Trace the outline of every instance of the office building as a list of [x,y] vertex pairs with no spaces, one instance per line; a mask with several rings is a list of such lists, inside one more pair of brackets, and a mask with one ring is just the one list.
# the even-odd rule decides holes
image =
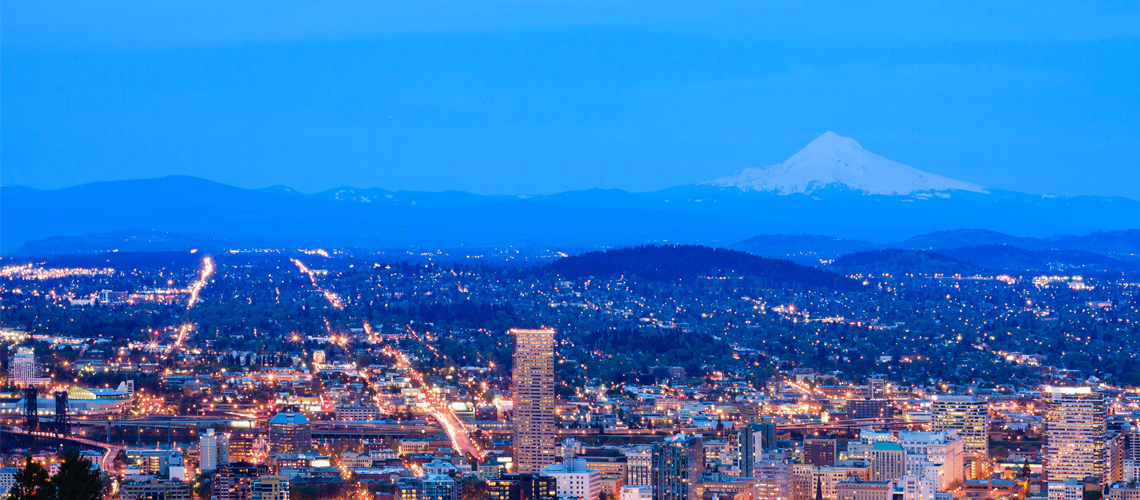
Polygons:
[[454,479],[447,475],[439,474],[427,474],[418,478],[418,500],[456,500],[458,492],[458,488]]
[[936,480],[938,491],[946,491],[966,480],[964,440],[954,433],[930,432],[900,431],[897,440],[906,452],[905,458],[906,474]]
[[650,486],[652,479],[651,471],[652,463],[652,453],[651,448],[645,447],[637,447],[635,448],[622,450],[626,458],[626,468],[627,472],[625,482],[626,485],[635,486]]
[[1083,479],[1069,478],[1058,480],[1050,480],[1047,484],[1047,500],[1083,500],[1084,496],[1084,484]]
[[867,380],[867,386],[866,399],[888,399],[887,392],[887,383],[884,378],[877,376],[876,377],[872,377]]
[[601,494],[602,486],[602,479],[600,471],[587,468],[587,460],[571,458],[560,463],[552,464],[539,470],[541,476],[554,478],[556,482],[556,492],[559,497],[579,498],[587,500],[597,500]]
[[835,439],[821,438],[809,438],[804,440],[804,462],[809,463],[818,467],[829,466],[835,466],[837,447],[837,443]]
[[1133,427],[1127,434],[1126,439],[1127,457],[1140,462],[1140,429]]
[[1121,481],[1125,482],[1129,482],[1133,480],[1140,480],[1140,460],[1128,458],[1122,460],[1122,476]]
[[251,486],[251,500],[289,500],[289,477],[282,475],[261,475],[252,481]]
[[1102,394],[1096,393],[1087,387],[1051,387],[1046,389],[1045,424],[1046,430],[1043,451],[1045,473],[1049,482],[1060,482],[1066,479],[1082,480],[1087,477],[1097,477],[1103,484],[1108,473],[1107,452],[1106,405]]
[[771,453],[764,453],[756,463],[754,469],[754,481],[755,487],[754,500],[789,500],[791,492],[790,475],[790,466],[781,454]]
[[8,498],[8,491],[15,483],[15,474],[19,472],[19,469],[12,467],[7,467],[3,468],[0,468],[0,498]]
[[[620,486],[626,484],[626,479],[628,475],[628,467],[627,469],[628,458],[619,449],[608,447],[597,447],[593,448],[584,448],[578,455],[579,458],[586,460],[587,468],[597,470],[601,473],[603,480],[608,479],[619,479]],[[621,492],[615,491],[614,496]]]
[[515,341],[514,364],[513,368],[514,396],[513,424],[515,452],[515,462],[520,473],[535,473],[554,462],[555,456],[554,361],[554,330],[548,329],[533,330],[511,329]]
[[984,460],[988,456],[989,442],[989,425],[988,402],[971,396],[939,395],[934,397],[932,404],[932,431],[937,432],[954,432],[964,440],[964,451],[967,455]]
[[[199,437],[199,467],[202,472],[210,472],[216,470],[219,464],[228,462],[228,443],[224,434],[216,433],[213,428],[207,428],[203,434]],[[223,448],[227,449],[223,452]]]
[[762,412],[762,407],[759,403],[751,402],[744,402],[739,405],[739,413],[740,411],[742,421],[746,424],[762,423],[763,419]]
[[652,451],[652,479],[651,483],[654,500],[701,500],[703,493],[701,486],[705,459],[701,435],[678,434],[670,437],[664,441],[654,443]]
[[49,385],[52,380],[48,377],[42,377],[40,373],[41,369],[32,348],[25,347],[21,347],[9,358],[9,382],[13,385],[19,387],[42,386]]
[[792,500],[811,500],[815,499],[814,489],[815,483],[813,480],[812,475],[815,468],[811,464],[795,463],[788,463],[789,477],[789,498]]
[[562,497],[579,498],[587,500],[598,500],[602,490],[602,476],[599,470],[589,468],[587,460],[575,458],[575,452],[580,444],[571,438],[565,440],[562,444],[562,461],[540,469],[540,475],[546,477],[552,477],[556,480],[557,496]]
[[747,425],[739,432],[738,443],[740,454],[740,469],[742,477],[752,477],[752,472],[759,458],[765,450],[775,447],[775,423],[752,423]]
[[894,483],[891,481],[842,481],[836,484],[836,496],[837,500],[892,500],[894,492]]
[[870,451],[871,469],[871,481],[894,481],[906,474],[906,452],[900,443],[880,441],[874,443]]
[[210,486],[210,494],[211,500],[251,500],[253,492],[253,482],[263,475],[268,475],[268,467],[262,463],[256,465],[246,462],[234,462],[226,464],[219,464],[211,477]]
[[703,476],[701,488],[703,500],[754,500],[755,483],[753,478],[745,477],[741,478],[723,474],[715,473]]
[[873,399],[857,400],[847,401],[847,408],[851,419],[880,419],[891,418],[894,412],[894,408],[890,400],[886,399]]
[[650,486],[627,486],[622,486],[619,500],[652,500],[652,490]]
[[938,491],[937,484],[935,480],[922,477],[908,475],[902,477],[899,482],[903,492],[903,500],[935,500],[935,496]]
[[192,484],[181,480],[152,478],[146,481],[125,481],[120,486],[120,498],[129,499],[162,500],[190,500],[192,493]]
[[523,473],[514,473],[510,474],[503,474],[496,478],[488,481],[488,500],[557,500],[557,484],[554,478],[541,476],[537,474]]
[[1118,482],[1111,484],[1107,500],[1140,500],[1140,487],[1131,483]]
[[310,421],[300,412],[289,411],[276,414],[269,422],[269,452],[280,454],[297,454],[304,453],[310,450],[312,446]]

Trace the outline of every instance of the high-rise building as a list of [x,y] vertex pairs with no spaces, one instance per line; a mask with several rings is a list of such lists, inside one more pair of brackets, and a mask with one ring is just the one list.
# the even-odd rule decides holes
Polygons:
[[901,444],[893,442],[875,442],[870,451],[872,477],[873,481],[894,481],[906,474],[906,452]]
[[651,483],[652,454],[651,449],[638,447],[630,450],[624,450],[627,472],[625,482],[626,485],[635,486],[649,486]]
[[554,390],[554,329],[529,330],[525,329],[511,329],[515,339],[514,364],[513,369],[514,391],[513,429],[514,433],[515,459],[520,473],[535,473],[554,462],[556,430],[555,425]]
[[782,453],[764,453],[756,463],[754,469],[755,489],[754,500],[789,500],[791,492],[790,475],[790,466],[784,458]]
[[1140,461],[1140,429],[1134,427],[1127,433],[1126,442],[1127,456],[1132,459]]
[[40,386],[50,384],[51,380],[49,377],[44,377],[40,376],[41,369],[38,363],[33,349],[26,347],[19,347],[15,355],[12,355],[9,361],[9,375],[10,383],[18,387]]
[[1046,430],[1043,451],[1047,479],[1051,482],[1063,481],[1070,478],[1080,480],[1092,476],[1103,482],[1108,472],[1106,452],[1107,436],[1106,421],[1107,417],[1105,401],[1102,394],[1094,392],[1088,387],[1051,387],[1046,390],[1047,396],[1045,422]]
[[741,429],[738,441],[740,453],[740,469],[742,477],[752,477],[752,472],[759,458],[764,451],[775,447],[775,423],[751,423]]
[[700,435],[677,434],[663,441],[654,443],[652,455],[652,488],[654,500],[701,500],[703,495],[701,484],[705,460],[702,439]]
[[789,498],[792,500],[810,500],[815,499],[813,475],[814,468],[811,464],[795,463],[789,463]]
[[199,467],[202,472],[210,472],[216,470],[219,463],[218,458],[218,439],[220,435],[215,433],[214,428],[207,428],[205,433],[199,436]]
[[527,473],[522,474],[516,473],[504,474],[488,481],[488,500],[557,500],[557,484],[554,478]]
[[984,459],[988,456],[989,440],[989,425],[988,402],[971,396],[951,395],[937,395],[932,402],[932,431],[937,432],[956,432],[964,441],[964,451],[967,455]]
[[835,439],[823,438],[809,438],[804,440],[804,462],[812,464],[819,467],[826,466],[835,466],[837,447],[837,443]]
[[276,414],[269,422],[269,452],[283,454],[297,454],[307,452],[312,446],[310,421],[300,412],[287,411]]

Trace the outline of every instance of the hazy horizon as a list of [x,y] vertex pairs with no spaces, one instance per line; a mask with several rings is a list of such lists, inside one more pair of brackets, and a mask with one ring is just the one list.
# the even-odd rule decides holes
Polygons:
[[953,5],[712,3],[496,2],[475,7],[445,1],[407,5],[346,2],[198,2],[101,4],[6,2],[2,22],[1,184],[50,189],[97,181],[191,175],[249,189],[284,184],[307,194],[342,186],[431,191],[453,189],[482,194],[541,194],[596,188],[643,192],[710,180],[747,168],[778,164],[827,129],[855,139],[872,152],[918,169],[980,185],[1034,194],[1122,196],[1140,200],[1140,39],[1140,12],[1131,4],[958,3]]

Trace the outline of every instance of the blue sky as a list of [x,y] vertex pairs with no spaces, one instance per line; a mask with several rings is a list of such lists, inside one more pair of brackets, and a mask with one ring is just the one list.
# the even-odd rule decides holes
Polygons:
[[784,2],[573,1],[447,2],[18,1],[4,1],[0,49],[0,184],[55,188],[95,181],[186,174],[250,188],[285,184],[309,193],[343,185],[425,190],[459,189],[480,193],[546,193],[596,187],[646,191],[716,178],[743,168],[776,164],[828,129],[854,138],[871,151],[912,166],[985,186],[1035,193],[1140,197],[1140,9],[1134,2]]

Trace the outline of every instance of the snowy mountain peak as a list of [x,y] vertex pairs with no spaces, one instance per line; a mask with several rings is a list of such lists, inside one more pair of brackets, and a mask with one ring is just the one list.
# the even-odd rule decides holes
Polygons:
[[956,190],[986,193],[982,186],[953,179],[916,169],[882,157],[866,150],[853,139],[827,131],[782,163],[764,168],[746,168],[731,176],[716,179],[702,184],[720,187],[734,187],[742,190],[767,191],[783,195],[798,193],[809,194],[816,190],[828,188],[845,188],[871,195],[906,195],[924,192],[939,192]]

